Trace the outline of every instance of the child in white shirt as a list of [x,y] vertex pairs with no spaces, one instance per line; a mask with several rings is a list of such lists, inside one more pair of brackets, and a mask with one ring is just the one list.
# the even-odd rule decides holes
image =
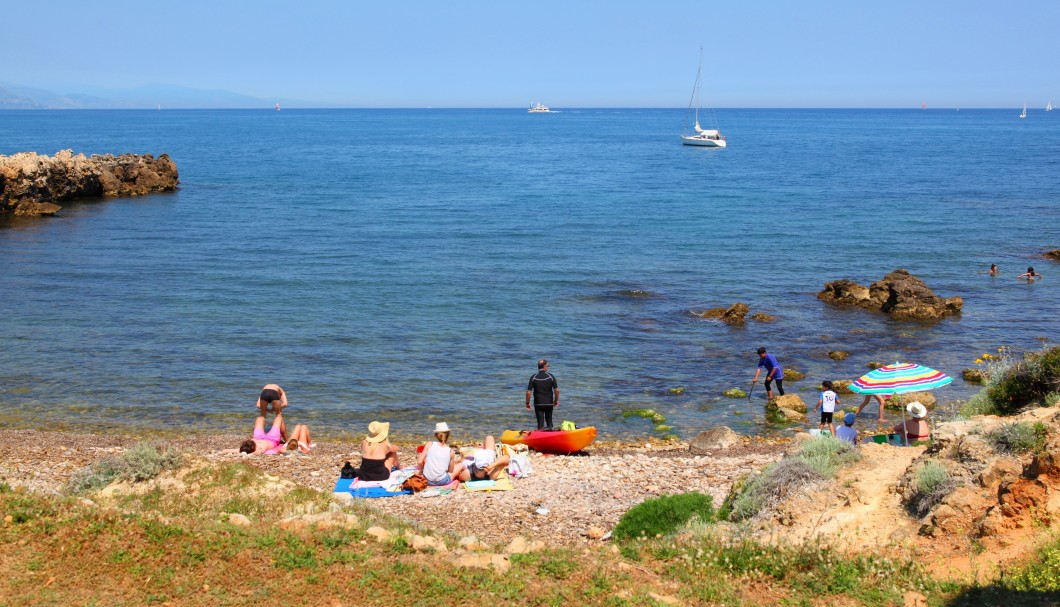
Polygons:
[[833,422],[833,415],[835,408],[839,401],[837,394],[833,390],[833,385],[831,381],[826,380],[822,384],[823,389],[814,410],[815,414],[819,408],[821,413],[819,428],[823,430],[826,424],[834,437],[836,432]]

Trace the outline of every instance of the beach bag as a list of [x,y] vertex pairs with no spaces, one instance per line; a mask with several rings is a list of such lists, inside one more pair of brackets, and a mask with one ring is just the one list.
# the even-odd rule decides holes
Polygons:
[[427,488],[428,482],[425,476],[421,472],[416,472],[403,482],[401,486],[402,490],[410,490],[417,493]]
[[560,431],[572,431],[577,429],[576,424],[572,421],[563,421],[560,425]]
[[519,478],[523,478],[532,474],[533,470],[528,456],[524,454],[511,455],[511,457],[508,466],[508,471],[510,475]]
[[357,470],[351,465],[349,461],[346,461],[340,472],[340,479],[354,479],[357,475]]

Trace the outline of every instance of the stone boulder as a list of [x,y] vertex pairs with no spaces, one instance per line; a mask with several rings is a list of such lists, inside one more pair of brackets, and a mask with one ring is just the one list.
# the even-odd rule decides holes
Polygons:
[[784,394],[786,395],[776,397],[772,402],[774,403],[776,408],[783,408],[804,413],[808,411],[807,405],[797,394]]
[[931,410],[935,408],[937,404],[937,398],[930,392],[912,392],[910,393],[898,394],[886,399],[885,406],[890,409],[898,410],[913,402],[920,402],[926,409]]
[[745,318],[749,311],[749,307],[745,304],[738,302],[730,306],[721,317],[722,321],[728,324],[737,325],[745,323]]
[[1060,261],[1060,249],[1055,249],[1053,250],[1047,251],[1043,253],[1043,257],[1053,260]]
[[867,287],[848,279],[842,279],[826,283],[823,290],[816,296],[821,300],[842,306],[853,306],[885,313],[896,319],[927,320],[935,320],[960,313],[963,306],[963,299],[959,297],[942,298],[938,296],[921,280],[904,269],[897,269]]
[[831,359],[837,361],[841,361],[845,360],[850,356],[849,352],[841,350],[828,351],[827,356]]
[[761,322],[771,322],[775,321],[776,317],[772,315],[766,313],[758,312],[751,315],[751,319]]
[[690,442],[689,449],[690,453],[694,455],[704,455],[710,452],[723,450],[739,443],[739,435],[729,428],[725,426],[718,426],[706,431],[701,432]]

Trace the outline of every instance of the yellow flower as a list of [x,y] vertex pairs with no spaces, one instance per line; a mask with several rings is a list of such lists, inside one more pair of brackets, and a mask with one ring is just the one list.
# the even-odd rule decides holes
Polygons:
[[974,362],[977,364],[983,364],[983,360],[977,358]]

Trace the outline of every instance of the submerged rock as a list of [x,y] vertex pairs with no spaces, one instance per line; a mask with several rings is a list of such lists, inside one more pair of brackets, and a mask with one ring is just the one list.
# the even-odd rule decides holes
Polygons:
[[966,381],[970,383],[982,384],[986,379],[982,370],[974,368],[967,368],[962,371],[962,378]]
[[942,298],[938,296],[920,279],[914,276],[904,269],[897,269],[867,287],[848,279],[842,279],[826,283],[823,290],[816,296],[821,300],[843,306],[855,306],[874,311],[884,312],[897,319],[930,320],[940,319],[950,315],[959,314],[963,306],[963,299],[959,297]]
[[847,359],[849,356],[849,352],[840,350],[836,350],[832,351],[828,351],[827,356],[831,359],[837,361],[841,361]]
[[156,158],[152,154],[94,155],[90,157],[64,149],[52,157],[29,152],[0,157],[0,211],[17,215],[51,215],[62,208],[56,203],[76,199],[142,195],[152,192],[175,190],[179,182],[177,166],[166,153]]
[[775,321],[776,317],[767,313],[759,312],[751,315],[751,319],[761,322],[771,322]]
[[784,368],[784,381],[788,382],[801,380],[805,378],[806,374],[802,372],[792,369]]

